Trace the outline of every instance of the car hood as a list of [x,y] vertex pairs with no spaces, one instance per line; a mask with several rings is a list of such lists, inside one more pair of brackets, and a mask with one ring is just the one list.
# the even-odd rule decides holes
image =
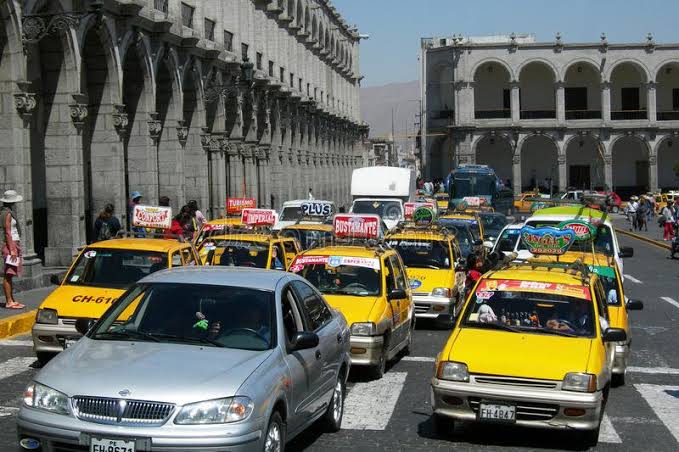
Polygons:
[[454,276],[454,272],[449,269],[442,270],[408,267],[406,270],[410,285],[413,293],[430,293],[435,288],[442,287],[447,288],[451,288],[455,285]]
[[450,349],[448,360],[467,364],[470,373],[554,380],[562,380],[567,372],[586,372],[589,358],[592,338],[574,338],[541,334],[527,334],[464,327],[459,330]]
[[44,300],[40,306],[41,309],[48,308],[55,309],[58,313],[59,317],[74,318],[84,317],[98,319],[125,291],[124,289],[106,288],[101,288],[89,286],[63,285],[57,288]]
[[368,296],[364,297],[357,296],[337,295],[324,295],[324,297],[329,304],[343,314],[347,321],[348,325],[358,322],[367,322],[372,321],[376,323],[381,313],[376,313],[377,319],[371,318],[371,312],[379,297],[372,297]]
[[147,400],[174,403],[179,405],[199,401],[235,395],[248,376],[271,355],[274,351],[253,351],[168,343],[134,342],[94,340],[84,337],[76,344],[53,359],[36,377],[36,381],[63,392],[69,396],[82,395],[119,398],[119,391],[128,390],[130,399]]

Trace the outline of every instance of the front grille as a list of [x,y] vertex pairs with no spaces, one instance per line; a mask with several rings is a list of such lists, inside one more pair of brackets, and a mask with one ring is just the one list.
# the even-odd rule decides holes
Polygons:
[[413,292],[412,295],[415,296],[422,297],[426,297],[430,296],[430,293],[428,292]]
[[[523,402],[503,401],[499,403],[515,404],[516,408],[516,420],[535,421],[551,420],[559,412],[559,405],[546,404],[529,402]],[[468,402],[473,411],[478,414],[479,407],[481,399],[477,397],[469,397]]]
[[73,404],[76,416],[80,419],[92,422],[110,424],[129,424],[160,425],[167,421],[174,409],[174,405],[168,403],[93,397],[77,396],[73,398]]
[[557,389],[557,382],[550,380],[543,380],[522,378],[498,376],[478,375],[473,377],[476,383],[524,387],[551,389]]
[[74,318],[62,318],[60,319],[63,325],[75,325],[76,321],[76,319]]
[[414,304],[415,312],[416,313],[425,313],[429,311],[430,307],[430,305],[416,303]]

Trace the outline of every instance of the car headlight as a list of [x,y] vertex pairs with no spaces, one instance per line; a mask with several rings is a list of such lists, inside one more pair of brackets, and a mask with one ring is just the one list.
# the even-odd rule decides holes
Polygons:
[[375,323],[371,322],[362,322],[358,323],[353,323],[351,326],[351,335],[360,336],[371,336],[376,334],[376,327]]
[[562,384],[562,389],[567,391],[588,392],[595,392],[597,388],[597,380],[596,375],[584,373],[568,373],[564,378]]
[[56,390],[35,382],[31,382],[26,388],[23,394],[23,402],[26,406],[38,409],[49,411],[54,413],[67,415],[70,414],[69,400],[66,395]]
[[437,378],[445,380],[455,381],[462,382],[469,382],[469,377],[468,368],[466,364],[457,362],[443,361],[439,365],[437,373]]
[[193,424],[217,424],[241,421],[249,417],[254,408],[254,403],[247,397],[239,396],[199,402],[191,404],[185,405],[181,410],[175,419],[176,424],[190,425]]
[[36,323],[47,324],[58,324],[58,314],[56,310],[48,308],[42,308],[44,309],[39,309],[36,315]]
[[439,288],[434,288],[432,291],[432,296],[443,297],[450,298],[451,294],[451,292],[450,288],[438,287]]

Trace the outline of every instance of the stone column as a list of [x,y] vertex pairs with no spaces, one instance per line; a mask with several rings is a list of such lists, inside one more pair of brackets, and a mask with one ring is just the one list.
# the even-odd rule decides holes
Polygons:
[[557,81],[556,85],[556,117],[558,123],[562,124],[566,121],[565,108],[565,83],[562,81]]
[[522,181],[521,160],[521,156],[518,152],[513,155],[513,165],[512,170],[514,195],[521,195]]
[[258,199],[257,169],[257,164],[256,159],[257,149],[257,145],[245,145],[242,151],[244,170],[244,176],[245,178],[244,183],[246,196]]
[[655,153],[651,153],[649,156],[649,183],[650,191],[654,193],[658,191],[658,176],[657,157]]
[[606,186],[611,187],[611,190],[614,190],[613,181],[613,158],[611,154],[607,152],[604,156],[604,177]]
[[611,98],[610,94],[611,84],[609,81],[604,81],[601,85],[601,102],[602,118],[605,123],[611,122]]
[[512,123],[518,123],[520,120],[520,83],[517,81],[513,81],[510,83],[511,95],[510,101],[511,109],[511,117]]
[[242,144],[237,142],[231,145],[228,150],[229,160],[229,197],[240,197],[244,196],[243,179],[243,163],[241,153]]
[[567,161],[567,155],[564,153],[559,153],[557,157],[558,173],[559,182],[558,186],[560,191],[565,191],[567,187],[567,168],[568,170]]
[[647,97],[647,101],[648,117],[649,122],[654,123],[657,121],[657,102],[656,95],[657,91],[656,88],[656,84],[654,81],[650,81],[650,82],[646,84]]

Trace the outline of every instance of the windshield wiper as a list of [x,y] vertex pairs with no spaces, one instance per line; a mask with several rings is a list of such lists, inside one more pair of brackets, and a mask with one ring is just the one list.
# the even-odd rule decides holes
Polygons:
[[557,330],[544,328],[538,331],[545,333],[567,337],[578,337],[578,335],[564,331]]
[[152,335],[148,333],[143,332],[134,330],[118,330],[116,331],[107,331],[98,333],[93,336],[95,339],[101,336],[106,335],[123,338],[142,338],[150,340],[154,342],[160,342],[160,340]]
[[506,331],[517,333],[524,333],[521,329],[510,326],[505,324],[499,323],[472,323],[466,322],[465,324],[466,326],[492,329],[496,329]]
[[205,337],[191,337],[183,336],[168,334],[159,333],[152,335],[156,338],[175,340],[187,342],[197,342],[210,344],[220,348],[224,348],[224,345],[212,339]]

